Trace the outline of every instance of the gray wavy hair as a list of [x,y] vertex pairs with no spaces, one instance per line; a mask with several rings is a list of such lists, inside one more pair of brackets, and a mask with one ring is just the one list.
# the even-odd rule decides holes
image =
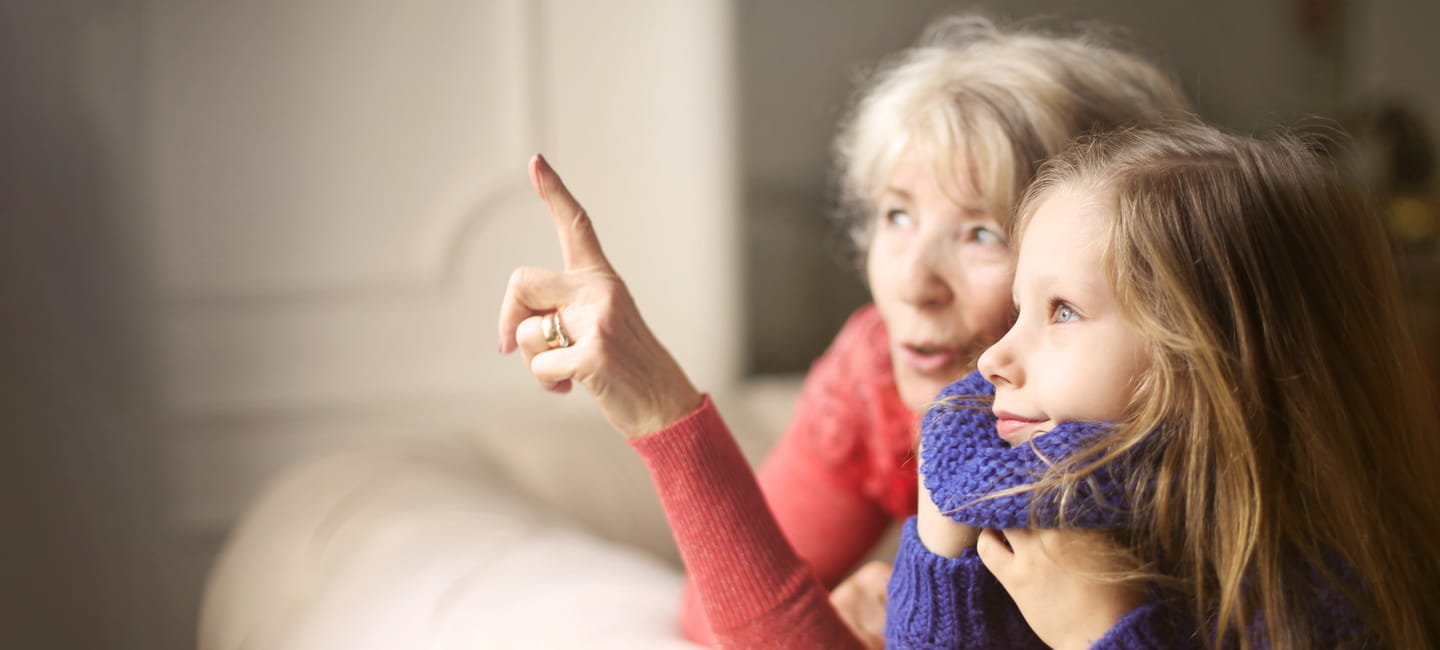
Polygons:
[[863,257],[872,236],[876,203],[895,165],[908,155],[932,172],[941,188],[952,188],[967,179],[1001,223],[1009,226],[1012,211],[1041,164],[1082,133],[1190,116],[1193,107],[1170,77],[1145,59],[1105,43],[1095,34],[1058,35],[1031,29],[1002,29],[989,19],[978,15],[953,15],[932,23],[915,45],[884,60],[861,86],[834,144],[840,193],[838,219]]

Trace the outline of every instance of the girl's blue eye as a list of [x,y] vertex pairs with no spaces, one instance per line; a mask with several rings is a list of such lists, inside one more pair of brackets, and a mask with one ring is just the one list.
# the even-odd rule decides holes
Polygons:
[[1053,320],[1057,323],[1062,323],[1075,321],[1079,319],[1078,313],[1070,306],[1064,303],[1060,303],[1054,308],[1053,315]]

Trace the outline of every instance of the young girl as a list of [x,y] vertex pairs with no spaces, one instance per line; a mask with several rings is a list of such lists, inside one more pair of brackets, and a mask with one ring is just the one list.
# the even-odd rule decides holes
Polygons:
[[1009,332],[982,356],[976,373],[948,388],[923,423],[921,472],[933,502],[907,527],[890,588],[889,647],[1001,646],[1102,647],[1435,647],[1440,641],[1440,513],[1432,481],[1440,472],[1436,418],[1414,357],[1381,224],[1312,144],[1290,136],[1262,143],[1194,124],[1094,137],[1047,165],[1018,212],[1019,251],[1013,294],[1019,318]]

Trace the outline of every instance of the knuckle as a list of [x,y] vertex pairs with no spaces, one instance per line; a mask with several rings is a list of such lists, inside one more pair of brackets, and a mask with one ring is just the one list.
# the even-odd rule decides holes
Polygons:
[[587,211],[583,208],[579,208],[571,219],[571,227],[577,234],[586,235],[593,232],[593,223]]
[[508,288],[513,295],[533,283],[533,278],[536,271],[533,267],[519,267],[511,272],[507,285]]
[[597,307],[599,311],[607,316],[626,313],[629,302],[625,287],[616,280],[612,280],[604,283],[600,289],[597,298]]
[[587,375],[602,377],[610,377],[616,374],[612,368],[613,364],[606,352],[605,342],[599,339],[590,342],[594,347],[593,351],[586,360],[586,369]]

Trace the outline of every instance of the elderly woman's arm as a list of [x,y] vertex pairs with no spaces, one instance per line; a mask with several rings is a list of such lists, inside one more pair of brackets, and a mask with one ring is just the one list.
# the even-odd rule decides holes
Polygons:
[[864,648],[830,605],[828,595],[809,566],[786,542],[741,452],[708,398],[699,409],[666,430],[631,441],[649,469],[691,579],[718,647],[787,647]]
[[[696,390],[674,360],[644,324],[625,286],[604,256],[588,215],[542,158],[537,156],[530,164],[531,179],[555,221],[566,270],[520,269],[513,274],[499,316],[501,353],[520,350],[537,381],[547,390],[567,393],[577,380],[588,390],[611,425],[632,441],[649,467],[686,564],[722,646],[860,647],[828,602],[827,593],[783,537],[738,446],[711,403]],[[544,321],[557,313],[563,336]]]
[[[854,312],[823,355],[811,366],[795,403],[791,421],[757,473],[767,503],[787,541],[827,588],[832,588],[831,601],[855,632],[874,648],[883,645],[884,600],[889,571],[888,561],[855,570],[893,523],[915,512],[916,495],[911,444],[918,423],[895,389],[886,330],[877,308],[870,304]],[[692,584],[687,584],[681,615],[686,637],[705,644],[714,643]]]

